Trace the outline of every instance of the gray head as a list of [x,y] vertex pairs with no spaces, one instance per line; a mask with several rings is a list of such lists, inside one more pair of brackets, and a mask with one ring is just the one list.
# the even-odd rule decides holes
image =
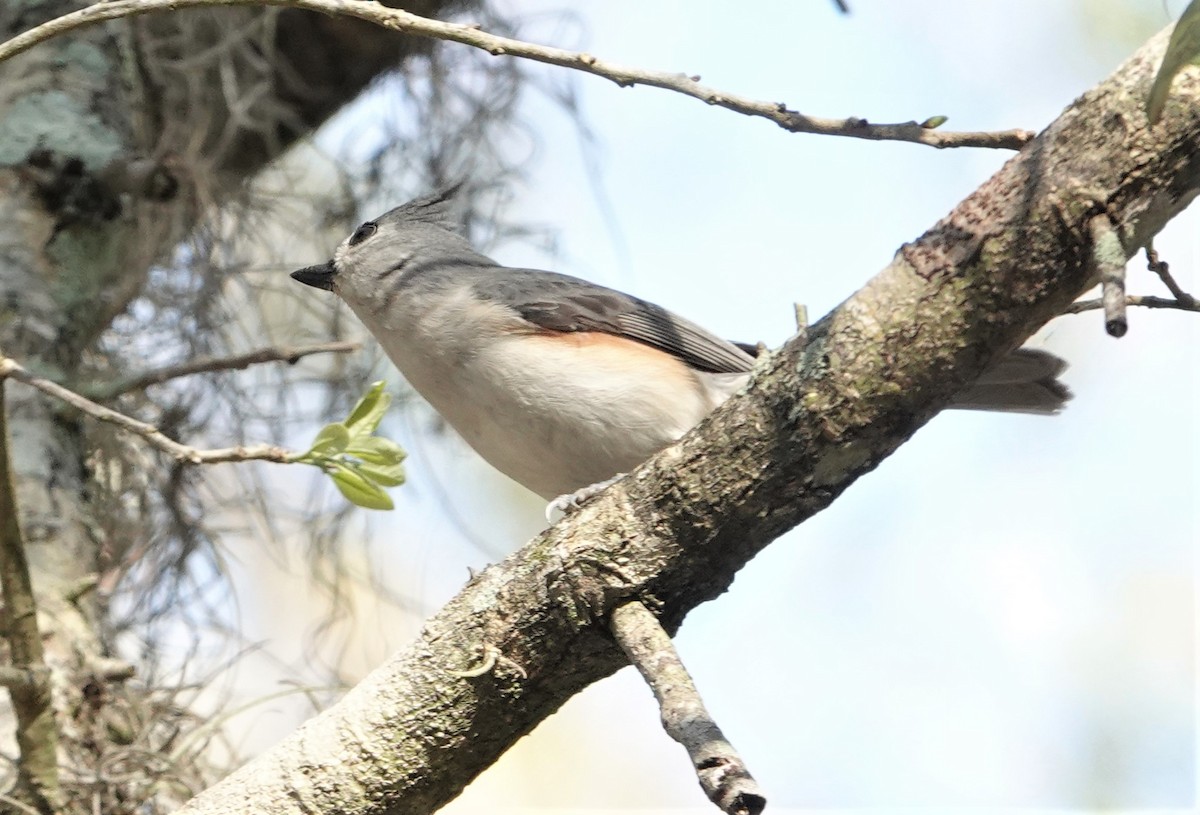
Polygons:
[[460,230],[460,224],[456,221],[454,196],[460,185],[455,185],[434,194],[408,202],[362,224],[339,245],[329,262],[291,272],[291,277],[310,286],[336,292],[346,300],[365,299],[401,277],[409,277],[423,267],[443,266],[450,261],[474,266],[491,262],[473,250]]

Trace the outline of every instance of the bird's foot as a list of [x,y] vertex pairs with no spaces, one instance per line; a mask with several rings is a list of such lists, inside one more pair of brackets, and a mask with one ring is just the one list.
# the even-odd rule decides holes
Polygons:
[[572,493],[561,495],[549,502],[546,508],[545,515],[548,522],[553,523],[559,518],[572,514],[580,509],[583,505],[605,489],[625,476],[624,472],[613,477],[582,488]]

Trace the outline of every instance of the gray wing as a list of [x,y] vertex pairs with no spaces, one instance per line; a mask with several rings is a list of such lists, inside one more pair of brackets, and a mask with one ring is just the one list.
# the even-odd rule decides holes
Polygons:
[[606,333],[638,341],[671,354],[698,370],[716,373],[742,373],[750,371],[754,363],[751,346],[735,344],[718,338],[697,325],[658,306],[635,297],[567,275],[533,270],[504,268],[495,275],[475,284],[475,292],[480,298],[502,303],[512,308],[531,324],[549,331],[570,332],[589,331]]

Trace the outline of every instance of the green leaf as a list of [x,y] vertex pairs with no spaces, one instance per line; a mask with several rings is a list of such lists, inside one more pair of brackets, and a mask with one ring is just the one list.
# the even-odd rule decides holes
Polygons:
[[314,439],[310,449],[300,458],[313,457],[322,457],[335,455],[345,450],[351,439],[350,434],[345,425],[338,423],[325,425]]
[[355,469],[370,480],[382,486],[389,487],[399,486],[405,482],[405,475],[403,465],[397,462],[392,464],[382,464],[366,463],[358,464]]
[[395,509],[392,500],[378,485],[350,466],[335,461],[330,475],[335,485],[346,499],[358,506],[371,509],[384,510]]
[[391,395],[384,392],[384,381],[376,381],[368,392],[360,399],[344,423],[353,437],[368,436],[373,433],[378,426],[391,402]]
[[1186,66],[1200,61],[1200,0],[1192,0],[1180,18],[1173,31],[1162,63],[1152,85],[1147,101],[1147,117],[1152,125],[1158,121],[1166,104],[1174,77]]
[[406,458],[406,453],[397,443],[388,438],[377,436],[369,436],[353,439],[346,449],[345,454],[369,463],[384,465],[398,464]]
[[298,458],[302,462],[319,466],[331,477],[335,485],[347,500],[365,508],[389,510],[395,507],[382,486],[398,486],[406,481],[402,462],[407,455],[395,441],[373,435],[391,402],[391,396],[384,392],[384,381],[375,382],[359,400],[344,423],[327,425],[318,435],[309,451]]
[[935,129],[940,127],[948,121],[948,117],[944,115],[937,115],[928,118],[919,125],[925,129]]

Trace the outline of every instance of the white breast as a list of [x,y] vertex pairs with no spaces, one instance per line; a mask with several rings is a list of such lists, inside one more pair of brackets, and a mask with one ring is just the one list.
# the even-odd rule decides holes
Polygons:
[[493,466],[541,496],[552,498],[627,471],[685,433],[715,407],[744,377],[714,379],[697,373],[676,358],[638,342],[600,333],[557,335],[518,333],[514,330],[520,323],[508,308],[471,299],[465,289],[443,300],[438,310],[404,314],[393,306],[386,321],[376,320],[369,310],[354,308],[413,387]]

